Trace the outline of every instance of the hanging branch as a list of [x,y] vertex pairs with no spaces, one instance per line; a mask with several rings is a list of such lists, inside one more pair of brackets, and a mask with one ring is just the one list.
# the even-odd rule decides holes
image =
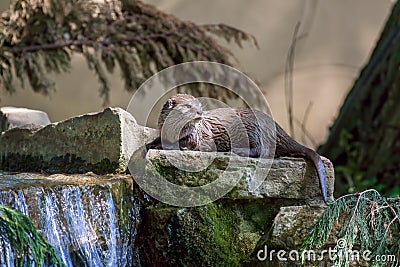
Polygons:
[[215,35],[242,47],[242,42],[251,42],[257,46],[255,38],[251,35],[224,24],[200,25],[178,19],[138,0],[112,0],[101,2],[82,0],[13,0],[8,11],[2,14],[0,21],[0,83],[7,92],[15,91],[14,79],[20,80],[22,87],[26,78],[34,92],[46,94],[55,89],[55,84],[49,78],[49,74],[69,71],[71,67],[71,58],[74,53],[83,54],[90,69],[94,71],[100,83],[100,93],[107,104],[110,89],[108,84],[107,73],[112,73],[116,66],[120,68],[126,90],[136,90],[143,81],[164,68],[187,61],[199,60],[212,61],[232,65],[233,56],[230,51],[216,42]]

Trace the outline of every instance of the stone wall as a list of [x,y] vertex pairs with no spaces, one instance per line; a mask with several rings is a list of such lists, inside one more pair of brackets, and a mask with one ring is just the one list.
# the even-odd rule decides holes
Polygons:
[[[137,199],[133,211],[119,215],[129,218],[117,218],[123,221],[133,220],[134,229],[127,227],[134,237],[135,262],[125,262],[122,266],[275,266],[286,263],[267,260],[261,261],[257,256],[267,245],[269,249],[299,249],[303,235],[322,213],[326,207],[322,200],[317,175],[312,163],[302,159],[286,158],[271,160],[248,159],[226,153],[208,153],[189,151],[165,151],[149,150],[144,158],[143,145],[156,137],[158,131],[138,125],[133,117],[122,109],[108,108],[103,112],[83,115],[37,129],[10,129],[0,136],[1,170],[6,171],[16,171],[43,172],[34,174],[35,179],[26,179],[26,175],[15,175],[13,179],[21,179],[21,183],[12,182],[8,186],[3,174],[0,191],[10,191],[17,195],[22,183],[24,188],[51,187],[62,176],[62,186],[84,186],[87,179],[101,188],[110,188],[110,181],[100,174],[113,174],[131,171],[134,181],[123,199]],[[201,188],[223,175],[222,185],[237,181],[229,192],[215,201],[197,207],[168,205],[157,200],[169,195],[178,198],[183,197],[172,192],[160,192],[151,196],[139,188],[138,184],[160,177],[176,185]],[[328,197],[332,198],[334,183],[333,167],[329,160],[324,158],[327,180]],[[262,170],[258,175],[265,175],[260,187],[252,188],[252,182],[256,177],[256,170]],[[32,194],[27,194],[25,200],[28,206],[35,202]],[[75,173],[69,181],[68,176],[60,174],[51,177],[47,173]],[[123,205],[120,197],[111,199],[116,206]],[[157,189],[162,180],[154,180],[152,186]],[[46,232],[46,226],[36,223],[40,230]],[[182,170],[187,163],[191,170]],[[62,217],[62,213],[59,209],[56,214]],[[94,240],[93,246],[98,246]],[[109,212],[104,210],[99,213]]]

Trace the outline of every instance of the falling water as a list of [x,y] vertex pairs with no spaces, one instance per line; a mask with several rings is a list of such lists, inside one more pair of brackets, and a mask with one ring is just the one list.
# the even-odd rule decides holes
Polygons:
[[[126,176],[113,177],[109,176],[83,175],[55,175],[49,176],[37,174],[22,173],[20,174],[0,174],[0,204],[19,210],[31,218],[37,228],[55,248],[59,256],[66,266],[138,266],[139,262],[133,245],[135,239],[140,207],[138,199],[132,193],[132,184],[130,178]],[[5,242],[0,258],[0,266],[13,266],[13,254],[9,243]]]

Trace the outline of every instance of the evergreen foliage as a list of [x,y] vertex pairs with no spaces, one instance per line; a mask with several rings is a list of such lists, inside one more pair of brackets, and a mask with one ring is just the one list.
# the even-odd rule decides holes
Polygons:
[[[370,256],[373,260],[375,256],[388,255],[394,255],[396,261],[388,263],[392,266],[398,266],[400,258],[400,199],[386,199],[379,194],[376,190],[370,189],[360,193],[342,196],[332,203],[329,206],[314,226],[307,234],[304,238],[301,250],[318,249],[322,248],[327,241],[332,231],[334,225],[340,223],[341,227],[336,237],[346,240],[346,246],[342,247],[336,246],[338,256],[336,259],[335,266],[349,266],[351,258],[347,258],[346,254],[350,250],[356,250],[363,251],[368,250],[372,252]],[[389,266],[387,262],[381,262],[372,260],[369,266]]]
[[11,209],[5,206],[0,206],[0,248],[4,257],[10,257],[5,252],[8,241],[13,253],[15,266],[43,266],[43,263],[48,263],[52,266],[65,266],[63,264],[57,255],[53,247],[47,242],[45,238],[38,233],[30,219],[20,212]]
[[325,143],[319,148],[318,152],[331,160],[335,168],[336,180],[335,191],[337,195],[362,191],[372,187],[388,197],[395,197],[400,195],[400,163],[398,159],[400,155],[400,129],[399,125],[400,117],[400,67],[400,0],[393,3],[392,9],[368,62],[363,69],[346,97],[338,115],[330,129],[330,134]]
[[68,71],[71,66],[71,57],[73,53],[79,53],[85,57],[88,67],[95,72],[101,85],[100,94],[106,102],[109,96],[110,89],[106,73],[112,73],[117,65],[120,69],[126,90],[134,90],[146,79],[160,70],[172,65],[188,61],[199,60],[213,61],[232,65],[233,56],[226,48],[217,43],[216,36],[241,46],[243,41],[249,41],[257,45],[255,38],[244,32],[223,24],[200,25],[180,20],[138,0],[105,0],[101,1],[77,0],[12,0],[9,10],[2,14],[0,21],[0,84],[9,92],[15,91],[14,75],[24,87],[26,77],[34,92],[47,94],[56,87],[49,77],[49,73],[59,73]]

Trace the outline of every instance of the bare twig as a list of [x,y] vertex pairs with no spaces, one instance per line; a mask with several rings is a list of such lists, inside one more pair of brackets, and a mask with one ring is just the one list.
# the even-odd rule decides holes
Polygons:
[[301,124],[301,128],[303,133],[302,138],[303,142],[305,142],[305,139],[306,125],[308,118],[310,112],[313,105],[313,103],[314,102],[310,101],[305,111],[303,118],[303,120]]
[[[357,202],[352,216],[351,221],[354,221],[355,213],[357,212],[357,208],[361,198],[364,197],[365,194],[369,192],[372,192],[379,196],[380,196],[380,194],[377,190],[373,189],[369,189],[364,191],[352,194],[345,195],[340,197],[335,200],[338,201],[343,198],[350,196],[358,196]],[[393,214],[394,218],[394,219],[398,220],[398,221],[400,225],[400,218],[397,213],[389,203],[382,197],[381,196],[381,200],[384,202],[385,206],[382,207],[389,208]]]
[[289,48],[286,62],[285,71],[285,89],[286,103],[288,110],[289,130],[292,137],[295,138],[294,133],[293,102],[293,74],[295,55],[295,51],[297,44],[297,42],[307,36],[305,34],[298,36],[299,31],[301,23],[299,21],[296,25],[292,39],[292,42]]
[[[304,127],[303,128],[303,123],[296,118],[294,118],[295,123],[300,127],[301,127],[303,132],[304,136],[308,138],[308,139],[312,144],[312,146],[316,148],[318,145],[318,144],[315,140],[315,139],[309,131]],[[306,143],[305,141],[307,140],[304,140],[305,144]]]

